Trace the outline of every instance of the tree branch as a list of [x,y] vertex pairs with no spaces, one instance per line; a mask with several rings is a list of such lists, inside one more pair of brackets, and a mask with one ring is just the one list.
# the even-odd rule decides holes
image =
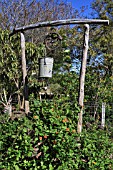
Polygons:
[[58,26],[62,25],[75,24],[100,24],[109,25],[109,20],[92,19],[67,19],[65,20],[59,20],[53,21],[39,22],[35,24],[32,24],[25,26],[17,28],[16,27],[10,35],[11,36],[14,34],[18,32],[21,32],[26,30],[38,28],[45,27]]

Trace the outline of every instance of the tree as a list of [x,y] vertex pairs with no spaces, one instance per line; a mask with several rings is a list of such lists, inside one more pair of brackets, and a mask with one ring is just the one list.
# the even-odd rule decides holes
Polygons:
[[[0,96],[4,95],[3,94],[4,88],[8,99],[11,96],[16,95],[17,97],[17,103],[19,108],[23,107],[23,99],[22,101],[23,95],[23,84],[21,66],[21,55],[20,40],[20,36],[21,35],[17,34],[9,38],[9,31],[0,29],[0,88]],[[38,47],[32,43],[29,43],[29,41],[26,45],[26,52],[27,64],[29,79],[31,79],[32,73],[34,70],[37,74],[38,66],[38,59],[37,59],[40,55],[41,51],[42,51],[40,46],[40,48],[36,48]],[[32,86],[33,82],[33,78],[32,77],[32,81],[30,81],[29,85]],[[31,62],[32,60],[32,64]]]
[[[80,16],[81,14],[82,16],[81,11],[83,12],[83,8],[79,13],[76,9],[73,8],[71,3],[66,3],[65,1],[57,0],[49,0],[51,1],[45,0],[41,1],[31,0],[30,1],[24,0],[18,1],[20,0],[15,1],[9,0],[2,0],[0,3],[0,9],[1,13],[0,18],[1,21],[0,26],[2,29],[6,29],[11,30],[16,27],[44,21],[54,20],[70,18],[75,18]],[[26,42],[30,42],[34,43],[38,46],[45,41],[44,40],[44,39],[47,34],[51,31],[49,28],[43,28],[39,29],[36,29],[27,31],[25,34]],[[70,26],[59,28],[58,33],[60,29],[61,31],[60,32],[64,39],[63,40],[63,48],[70,48],[71,55],[72,53],[74,45],[75,45],[76,27],[72,28],[70,28]],[[64,52],[62,55],[62,47],[59,53],[57,49],[54,53],[54,57],[57,64],[58,63],[63,62],[63,58]]]
[[[91,48],[90,53],[93,57],[95,60],[97,57],[97,61],[98,63],[94,64],[98,66],[98,64],[100,62],[101,62],[100,65],[100,67],[104,70],[105,74],[107,74],[111,76],[113,75],[113,41],[112,39],[113,35],[113,2],[106,0],[102,1],[96,1],[92,4],[92,8],[96,14],[97,17],[103,19],[109,19],[110,23],[108,27],[104,26],[103,25],[98,27],[99,28],[94,27],[92,28],[91,33],[91,37],[93,36],[93,42],[91,42]],[[102,61],[99,61],[99,58],[100,60]],[[92,39],[90,40],[91,41],[92,41]]]
[[106,0],[102,1],[94,1],[92,5],[93,14],[95,14],[96,18],[107,19],[109,19],[110,23],[107,27],[102,25],[97,27],[96,25],[91,26],[90,35],[89,47],[88,62],[87,66],[86,85],[85,91],[86,95],[86,101],[104,102],[111,103],[113,102],[113,88],[112,90],[113,84],[113,21],[113,2]]

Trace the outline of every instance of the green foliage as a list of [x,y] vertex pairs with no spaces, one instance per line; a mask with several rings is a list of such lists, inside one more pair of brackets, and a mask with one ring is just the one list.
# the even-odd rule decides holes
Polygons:
[[[76,133],[79,109],[77,104],[78,96],[79,76],[70,71],[72,67],[72,63],[76,56],[80,63],[81,59],[83,32],[83,27],[77,27],[71,28],[67,27],[65,28],[60,28],[59,32],[62,37],[62,42],[61,49],[56,49],[54,53],[49,55],[55,58],[55,63],[54,68],[55,72],[52,79],[48,81],[54,94],[54,100],[44,100],[40,102],[37,96],[38,90],[42,82],[37,82],[38,68],[38,57],[43,57],[44,53],[44,47],[42,44],[37,46],[35,44],[28,42],[26,44],[26,55],[28,70],[30,93],[30,107],[33,117],[25,117],[25,118],[12,121],[5,115],[0,115],[0,142],[1,140],[0,147],[1,151],[0,160],[0,169],[15,170],[23,169],[30,170],[47,169],[52,170],[56,169],[61,170],[113,170],[113,131],[112,127],[108,130],[106,125],[106,130],[98,129],[97,123],[93,123],[90,128],[86,130],[85,122],[83,126],[83,131],[80,136]],[[110,26],[108,27],[102,25],[97,27],[93,26],[91,27],[90,34],[88,65],[86,74],[85,95],[85,101],[96,102],[104,102],[113,103],[113,39],[112,22],[113,14],[111,9],[113,3],[107,0],[101,1],[95,1],[92,6],[96,12],[97,16],[102,19],[110,19]],[[4,87],[9,94],[20,90],[22,81],[21,62],[20,35],[17,34],[9,38],[9,31],[0,29],[0,93],[2,93]],[[27,39],[31,38],[39,44],[39,40],[43,42],[44,35],[43,30],[38,32],[34,32],[34,35],[26,35]],[[110,105],[109,104],[106,111],[108,116],[112,119],[112,118]],[[83,122],[88,121],[85,114]],[[108,118],[107,123],[110,127],[110,121]],[[32,76],[35,72],[36,76]],[[40,15],[42,16],[43,9]],[[8,17],[11,16],[8,12]],[[88,114],[88,119],[89,121],[89,111]],[[57,70],[59,73],[55,74]],[[78,63],[78,69],[80,66]]]
[[113,145],[110,138],[108,131],[101,130],[97,130],[96,124],[92,125],[91,129],[86,131],[84,127],[83,133],[79,136],[76,131],[77,123],[77,117],[79,110],[76,104],[74,105],[63,99],[65,98],[61,96],[59,100],[47,101],[44,100],[41,102],[37,100],[32,101],[31,105],[31,109],[34,114],[32,118],[26,118],[13,121],[7,119],[7,118],[1,121],[1,130],[0,134],[1,148],[1,169],[45,169],[59,169],[57,170],[69,169],[84,170],[89,169],[95,170],[99,169],[106,170],[111,170],[113,167],[113,162],[111,157],[113,152]]
[[110,159],[111,151],[112,149],[113,151],[113,144],[111,143],[110,142],[109,136],[107,130],[106,132],[102,130],[96,129],[96,124],[94,125],[92,125],[91,129],[86,131],[86,129],[84,132],[82,136],[81,137],[81,151],[83,158],[84,162],[85,162],[83,166],[84,166],[84,169],[89,169],[87,170],[94,169],[98,169],[98,168],[103,170],[112,169],[113,167],[112,159]]
[[[55,74],[51,80],[53,84],[58,83],[57,85],[60,85],[60,90],[55,95],[53,100],[43,100],[41,101],[34,99],[33,95],[30,96],[30,107],[33,117],[27,117],[23,119],[20,119],[13,121],[6,120],[2,118],[1,123],[1,149],[1,169],[8,169],[44,169],[44,170],[48,169],[52,170],[56,169],[60,170],[69,169],[83,170],[90,169],[95,170],[99,169],[106,170],[111,170],[113,166],[112,160],[113,146],[111,140],[111,134],[104,130],[97,130],[97,124],[92,124],[91,128],[88,130],[85,129],[85,125],[84,123],[83,130],[81,136],[76,132],[77,126],[79,108],[77,105],[77,92],[78,76],[73,72],[62,74]],[[83,121],[85,122],[85,117]]]
[[113,76],[107,75],[106,76],[102,74],[101,73],[100,71],[95,68],[94,67],[93,71],[91,67],[87,67],[86,79],[85,86],[85,102],[89,102],[87,101],[93,102],[93,100],[96,104],[96,102],[103,103],[101,102],[112,103],[113,101]]
[[[4,30],[0,29],[0,94],[2,95],[4,87],[8,95],[9,96],[13,94],[16,94],[22,96],[23,85],[22,80],[22,71],[21,54],[20,39],[20,35],[18,34],[15,35],[10,37],[10,33],[8,30]],[[36,77],[34,77],[33,78],[32,73],[36,73],[34,74],[38,75],[38,57],[42,56],[44,49],[43,45],[40,45],[38,48],[35,44],[28,42],[26,44],[26,62],[28,70],[28,74],[29,84],[30,87],[34,85],[37,81]]]

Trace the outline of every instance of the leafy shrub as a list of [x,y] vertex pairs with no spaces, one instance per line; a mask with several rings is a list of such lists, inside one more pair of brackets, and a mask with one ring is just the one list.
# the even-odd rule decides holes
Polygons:
[[85,129],[83,133],[81,136],[81,155],[83,156],[83,160],[84,162],[82,167],[83,167],[88,170],[92,169],[97,170],[95,169],[105,170],[109,170],[113,168],[113,154],[112,156],[113,150],[113,144],[110,138],[109,133],[106,129],[106,131],[101,129],[98,129],[97,131],[97,125],[96,124],[92,125],[91,129],[86,131]]
[[76,132],[77,124],[77,113],[80,111],[76,104],[72,104],[66,101],[68,97],[63,97],[58,100],[48,101],[42,101],[34,100],[31,105],[31,109],[34,114],[32,118],[26,118],[13,121],[6,119],[5,123],[1,121],[1,136],[0,134],[1,142],[1,169],[14,170],[28,169],[32,169],[36,170],[41,169],[48,170],[46,169],[53,170],[57,169],[60,170],[66,170],[70,169],[77,170],[98,170],[96,169],[105,170],[113,170],[113,162],[112,158],[113,148],[109,135],[106,131],[102,130],[97,130],[95,124],[91,129],[87,130],[84,129],[80,137]]
[[[15,170],[33,170],[39,170],[37,169],[46,170],[99,170],[113,170],[113,147],[111,135],[112,135],[112,131],[97,129],[97,124],[93,123],[89,129],[86,129],[84,125],[82,135],[80,136],[76,133],[78,117],[79,109],[77,105],[77,85],[78,77],[73,73],[67,73],[63,75],[55,75],[55,80],[53,76],[52,84],[57,83],[61,86],[60,95],[54,96],[53,100],[45,100],[39,101],[38,99],[34,99],[33,93],[30,98],[31,112],[33,113],[33,117],[27,117],[12,121],[5,115],[0,115],[1,129],[0,133],[1,149],[1,165],[0,169]],[[86,119],[84,116],[84,123]]]

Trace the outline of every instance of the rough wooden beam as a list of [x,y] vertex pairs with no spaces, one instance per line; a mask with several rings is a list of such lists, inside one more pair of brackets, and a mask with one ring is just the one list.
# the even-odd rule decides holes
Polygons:
[[92,19],[91,19],[68,19],[64,20],[59,20],[53,21],[39,22],[35,24],[32,24],[17,28],[13,28],[15,29],[13,31],[10,35],[16,34],[14,33],[20,32],[31,29],[39,28],[44,27],[58,26],[62,25],[75,24],[100,24],[109,25],[109,20]]
[[102,110],[101,123],[101,128],[104,128],[105,126],[105,105],[107,104],[103,103],[102,104]]
[[21,48],[22,58],[21,56],[22,60],[22,66],[23,80],[24,92],[23,93],[24,99],[25,109],[25,113],[28,114],[30,109],[29,107],[28,94],[28,84],[27,75],[26,64],[25,49],[25,37],[23,33],[21,31],[20,35],[21,39]]
[[82,107],[84,104],[83,105],[84,101],[84,91],[85,77],[86,68],[87,62],[87,58],[88,48],[89,34],[89,25],[87,24],[83,25],[85,26],[84,41],[83,48],[82,57],[82,61],[80,73],[80,80],[79,95],[79,105]]
[[83,48],[83,52],[82,57],[83,55],[82,60],[82,64],[80,74],[80,83],[79,87],[80,85],[79,90],[79,101],[80,109],[81,109],[79,114],[78,115],[78,123],[77,132],[80,133],[81,133],[82,129],[82,119],[84,104],[84,92],[85,76],[86,69],[87,59],[88,48],[89,34],[89,25],[87,24],[83,25],[85,26],[84,41]]
[[23,84],[25,84],[25,79],[27,75],[26,64],[25,50],[25,37],[23,33],[21,31],[20,35],[21,39],[21,50],[22,58],[21,56],[22,60],[22,66],[23,80]]

